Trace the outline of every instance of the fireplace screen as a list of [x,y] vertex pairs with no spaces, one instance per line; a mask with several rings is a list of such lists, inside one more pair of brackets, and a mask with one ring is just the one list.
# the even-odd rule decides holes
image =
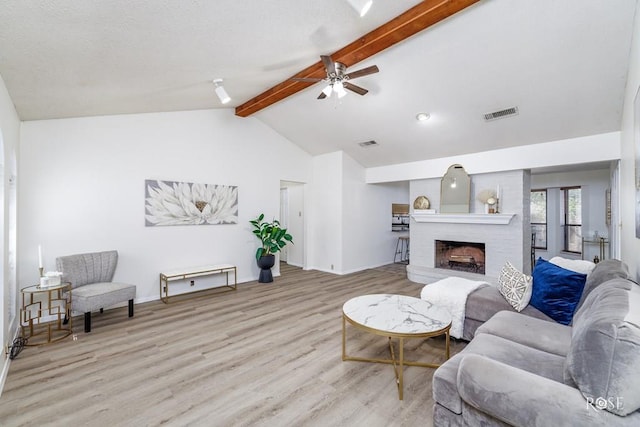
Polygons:
[[481,274],[485,274],[485,243],[463,242],[435,240],[435,267],[445,269],[470,272]]

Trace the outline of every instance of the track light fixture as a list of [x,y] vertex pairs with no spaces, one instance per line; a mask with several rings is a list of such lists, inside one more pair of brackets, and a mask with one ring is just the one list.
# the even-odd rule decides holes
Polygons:
[[222,85],[223,80],[221,79],[214,79],[213,82],[215,86],[215,92],[219,99],[222,104],[226,104],[231,101],[231,99]]
[[360,17],[362,17],[368,12],[372,5],[373,1],[374,0],[347,0],[354,9],[359,13]]

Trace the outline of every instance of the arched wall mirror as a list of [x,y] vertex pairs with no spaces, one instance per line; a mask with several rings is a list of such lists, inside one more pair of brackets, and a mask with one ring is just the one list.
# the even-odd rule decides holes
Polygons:
[[440,213],[469,213],[470,199],[470,178],[462,166],[458,164],[454,164],[448,168],[446,173],[441,180],[441,194]]

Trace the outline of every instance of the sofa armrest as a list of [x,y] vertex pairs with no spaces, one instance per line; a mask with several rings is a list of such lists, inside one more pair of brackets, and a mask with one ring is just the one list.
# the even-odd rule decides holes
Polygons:
[[462,399],[471,406],[511,425],[544,426],[607,425],[615,415],[596,408],[588,403],[579,390],[558,382],[476,354],[468,354],[462,359],[458,373],[457,386]]

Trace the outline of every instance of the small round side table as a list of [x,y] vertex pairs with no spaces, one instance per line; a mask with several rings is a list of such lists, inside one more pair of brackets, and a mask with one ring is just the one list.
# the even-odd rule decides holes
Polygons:
[[26,346],[34,346],[56,342],[72,334],[72,320],[71,316],[72,288],[71,283],[64,282],[58,285],[42,287],[38,285],[29,286],[21,289],[22,299],[22,306],[20,310],[20,322],[22,337],[28,340]]

